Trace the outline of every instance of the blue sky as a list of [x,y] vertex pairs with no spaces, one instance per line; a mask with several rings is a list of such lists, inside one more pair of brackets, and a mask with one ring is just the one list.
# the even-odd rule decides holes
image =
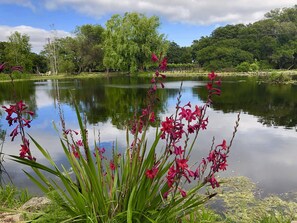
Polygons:
[[256,0],[183,0],[113,0],[0,0],[0,41],[7,41],[7,37],[15,31],[28,34],[30,38],[33,52],[40,52],[47,39],[55,35],[59,37],[63,37],[71,34],[75,29],[75,27],[85,24],[99,24],[104,26],[107,20],[115,13],[121,14],[133,11],[143,13],[148,16],[155,15],[160,17],[161,24],[159,32],[165,34],[170,41],[174,41],[181,46],[190,46],[193,40],[199,39],[202,36],[208,36],[216,27],[223,26],[227,24],[234,24],[241,23],[248,24],[263,18],[265,13],[273,9],[287,7],[293,7],[297,0],[264,0],[260,1]]

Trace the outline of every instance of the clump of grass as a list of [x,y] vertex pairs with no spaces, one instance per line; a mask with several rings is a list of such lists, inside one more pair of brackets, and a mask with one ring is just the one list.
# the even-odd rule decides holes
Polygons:
[[182,219],[182,223],[208,223],[219,222],[223,222],[223,220],[221,216],[219,215],[214,211],[210,209],[204,208],[202,208],[192,213]]
[[15,186],[11,185],[5,185],[7,186],[0,187],[0,210],[3,209],[7,209],[11,208],[16,209],[19,207],[31,198],[31,197],[26,189],[22,190],[17,189]]
[[282,83],[286,83],[291,81],[292,79],[293,78],[289,75],[282,72],[278,72],[274,71],[269,75],[268,80],[268,82],[273,83],[277,83],[275,84]]

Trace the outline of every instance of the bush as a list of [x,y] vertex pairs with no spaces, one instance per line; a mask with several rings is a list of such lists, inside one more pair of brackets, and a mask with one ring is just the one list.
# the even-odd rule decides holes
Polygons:
[[242,62],[241,64],[237,65],[236,70],[236,71],[241,72],[249,72],[250,70],[250,64],[247,62]]

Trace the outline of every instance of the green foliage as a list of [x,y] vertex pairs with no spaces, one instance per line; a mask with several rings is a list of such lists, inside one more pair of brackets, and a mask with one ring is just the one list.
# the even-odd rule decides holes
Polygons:
[[260,199],[257,195],[256,185],[247,178],[245,177],[234,177],[232,178],[227,178],[225,182],[220,189],[221,191],[215,200],[223,201],[224,213],[227,222],[249,223],[250,222],[290,222],[297,219],[297,203],[293,201],[293,197],[289,200],[282,199],[279,197],[273,195]]
[[30,199],[30,195],[29,195],[27,190],[20,190],[15,187],[12,185],[8,185],[4,186],[0,186],[0,213],[2,208],[3,209],[16,208],[24,203]]
[[149,66],[151,65],[151,57],[152,53],[156,53],[158,56],[162,51],[165,55],[167,46],[164,39],[164,35],[160,35],[157,30],[159,28],[160,24],[158,17],[154,16],[150,17],[146,17],[145,15],[136,13],[126,13],[123,17],[119,15],[113,15],[110,20],[107,21],[106,26],[104,48],[104,57],[103,61],[104,65],[107,69],[124,71],[132,73],[145,70]]
[[259,70],[259,66],[257,62],[251,63],[251,64],[247,62],[242,62],[242,63],[236,66],[236,71],[241,72],[248,72],[250,71],[254,72]]
[[255,63],[250,64],[249,69],[251,71],[256,72],[254,71],[259,71],[259,66],[258,62],[253,62]]
[[72,216],[69,216],[68,212],[64,210],[61,206],[53,202],[43,206],[40,210],[33,211],[31,212],[24,212],[22,217],[26,222],[43,223],[54,222],[54,223],[58,222],[62,222],[66,219],[68,219]]
[[212,210],[211,209],[201,208],[201,209],[186,216],[182,219],[182,223],[210,223],[219,222],[223,222],[222,217],[220,216]]
[[192,63],[192,48],[190,47],[181,47],[177,44],[174,42],[170,42],[168,48],[166,57],[168,58],[168,63],[173,64],[188,64]]
[[32,68],[33,64],[31,58],[30,60],[31,46],[29,43],[30,38],[28,35],[19,33],[20,32],[15,32],[9,36],[8,39],[8,43],[5,48],[5,57],[6,61],[4,62],[8,62],[10,66],[22,66],[25,71],[30,72],[32,71]]
[[[195,60],[198,64],[204,68],[211,69],[236,68],[241,71],[242,70],[247,71],[247,66],[241,65],[242,62],[246,62],[251,63],[255,60],[260,61],[260,69],[270,68],[287,69],[291,69],[296,68],[297,56],[296,46],[297,30],[297,6],[292,7],[274,10],[266,14],[266,19],[264,19],[248,25],[239,24],[235,25],[228,25],[215,29],[209,37],[203,37],[199,40],[193,41],[192,49]],[[254,66],[252,70],[257,69]]]
[[269,75],[268,80],[268,82],[273,83],[285,83],[290,81],[291,79],[292,78],[288,75],[282,72],[278,72],[274,71]]
[[236,66],[236,71],[241,72],[246,72],[250,71],[250,64],[247,62],[242,62],[242,63]]

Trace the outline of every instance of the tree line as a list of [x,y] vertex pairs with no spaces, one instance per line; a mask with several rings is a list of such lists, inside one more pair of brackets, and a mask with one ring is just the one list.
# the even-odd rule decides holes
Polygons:
[[264,19],[247,25],[243,24],[227,25],[216,29],[208,36],[204,36],[197,40],[193,40],[192,46],[182,47],[175,43],[167,40],[164,34],[160,34],[158,30],[161,24],[158,17],[154,16],[150,17],[137,13],[127,13],[122,16],[117,14],[112,16],[105,24],[105,28],[100,25],[83,25],[76,28],[73,36],[62,38],[53,37],[49,38],[42,51],[38,54],[31,52],[30,36],[16,32],[11,34],[6,42],[0,42],[0,62],[7,62],[12,65],[22,65],[27,73],[42,73],[49,72],[55,74],[59,73],[76,74],[83,72],[114,71],[133,73],[147,70],[152,67],[151,58],[151,53],[162,54],[168,57],[168,62],[173,68],[180,67],[191,68],[196,67],[207,70],[250,71],[269,69],[297,69],[297,5],[290,8],[276,9],[266,13]]

